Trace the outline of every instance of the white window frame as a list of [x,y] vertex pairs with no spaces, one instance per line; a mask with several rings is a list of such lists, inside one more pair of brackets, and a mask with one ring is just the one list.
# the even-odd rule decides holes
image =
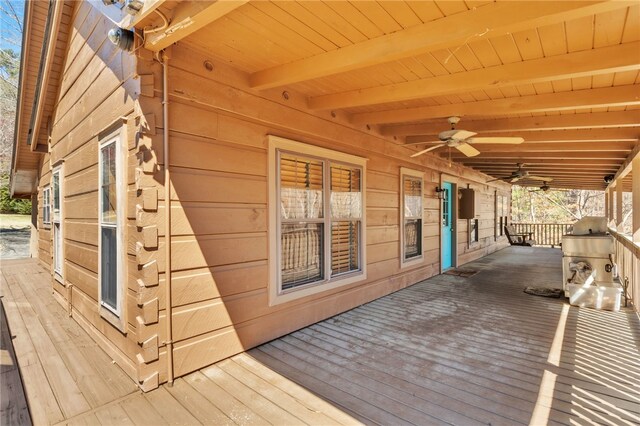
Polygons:
[[[53,168],[51,182],[51,210],[50,214],[51,218],[52,237],[53,245],[52,255],[53,264],[54,278],[58,281],[64,284],[64,208],[64,202],[63,163]],[[54,183],[57,175],[58,185],[58,198],[59,208],[57,214],[55,209],[56,199],[56,195],[54,189]],[[58,236],[60,239],[59,250],[55,240]],[[61,262],[58,268],[58,258]]]
[[[423,263],[424,259],[424,226],[425,222],[424,217],[424,173],[420,171],[412,169],[401,167],[400,172],[400,256],[400,266],[403,268],[414,266]],[[404,182],[405,177],[419,178],[421,181],[421,196],[422,204],[421,227],[422,225],[421,234],[420,255],[407,259],[405,257],[405,212],[405,205]]]
[[[101,316],[121,331],[125,333],[124,296],[124,287],[126,280],[126,268],[127,264],[126,251],[124,246],[126,225],[125,209],[126,197],[126,183],[124,154],[127,152],[121,147],[124,139],[123,130],[119,129],[101,140],[98,151],[98,251],[98,303]],[[114,309],[102,299],[102,230],[104,226],[116,229],[116,255],[117,259],[116,306]],[[103,223],[102,194],[102,175],[103,169],[102,152],[103,148],[111,144],[115,144],[116,152],[116,225]]]
[[[363,281],[367,279],[366,239],[366,158],[314,146],[271,135],[267,138],[269,142],[269,279],[269,304],[272,306],[333,289],[350,284]],[[335,164],[341,164],[359,168],[361,172],[362,212],[359,248],[360,270],[334,276],[330,275],[331,239],[326,237],[330,234],[330,228],[325,223],[324,231],[325,235],[323,254],[326,274],[323,280],[284,291],[281,290],[280,270],[281,260],[280,238],[281,232],[279,182],[280,178],[279,167],[279,152],[296,154],[328,161]],[[329,192],[329,170],[325,170],[324,174],[325,184],[323,191],[326,196]],[[325,196],[324,208],[327,216],[329,216],[329,198]],[[331,218],[327,217],[325,222],[330,224]]]
[[51,222],[51,192],[50,185],[48,184],[43,187],[43,195],[42,216],[43,224],[50,228]]

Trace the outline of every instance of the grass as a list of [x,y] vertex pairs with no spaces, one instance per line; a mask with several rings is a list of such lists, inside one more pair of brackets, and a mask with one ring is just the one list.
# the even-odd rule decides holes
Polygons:
[[15,228],[30,227],[31,215],[6,214],[0,214],[0,228]]

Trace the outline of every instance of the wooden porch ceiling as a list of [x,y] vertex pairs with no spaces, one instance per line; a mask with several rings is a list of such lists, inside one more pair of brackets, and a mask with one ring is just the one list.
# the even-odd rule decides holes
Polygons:
[[[237,2],[223,11],[198,6],[196,2],[165,2],[158,9],[170,19],[193,11],[199,30],[171,31],[171,40],[186,43],[247,74],[247,90],[284,90],[304,96],[308,110],[338,112],[356,126],[369,127],[407,146],[407,157],[437,140],[437,133],[448,129],[447,116],[461,116],[458,128],[476,132],[481,136],[523,136],[525,143],[512,146],[478,145],[481,155],[468,159],[453,149],[451,159],[496,177],[507,176],[520,163],[539,174],[553,178],[552,186],[604,190],[603,175],[616,172],[634,148],[640,135],[640,4],[636,1],[541,1],[468,1],[272,2]],[[140,24],[151,28],[162,23],[154,13]],[[449,156],[444,147],[428,155]],[[484,166],[498,163],[508,166],[499,170]],[[576,160],[592,160],[605,167],[596,168],[590,163]]]

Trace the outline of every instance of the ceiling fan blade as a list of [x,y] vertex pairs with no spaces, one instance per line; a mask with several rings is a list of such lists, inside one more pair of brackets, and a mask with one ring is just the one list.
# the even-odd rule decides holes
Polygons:
[[419,156],[423,154],[441,147],[447,145],[442,143],[441,143],[437,145],[436,145],[418,152],[412,155],[411,154],[411,158]]
[[528,179],[542,181],[547,183],[553,181],[553,178],[547,177],[542,177],[538,176],[528,175],[526,178]]
[[496,181],[501,180],[507,180],[511,178],[510,175],[509,177],[505,177],[495,178],[488,181],[487,182],[487,183]]
[[481,144],[520,144],[524,142],[524,139],[520,137],[479,137],[477,138],[472,138],[467,140],[466,143]]
[[479,151],[470,145],[466,143],[462,143],[454,147],[457,149],[465,155],[465,156],[470,157],[476,156],[480,154],[480,151]]
[[514,177],[509,181],[512,183],[518,182],[518,181],[522,179],[522,177]]
[[449,137],[456,140],[465,140],[472,137],[476,135],[477,133],[469,131],[463,130],[455,130],[455,132]]

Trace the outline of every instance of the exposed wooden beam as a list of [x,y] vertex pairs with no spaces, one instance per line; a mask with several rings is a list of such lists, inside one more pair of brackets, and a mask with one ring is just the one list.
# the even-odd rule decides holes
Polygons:
[[[618,168],[614,166],[592,166],[580,168],[576,167],[548,166],[532,166],[527,164],[525,168],[530,171],[566,172],[571,173],[573,172],[580,173],[585,170],[602,171],[608,171],[614,173],[616,172]],[[486,172],[499,172],[503,171],[512,172],[514,169],[514,164],[495,166],[474,164],[474,169]]]
[[[611,159],[615,159],[623,161],[628,157],[624,152],[572,152],[568,153],[556,152],[522,153],[516,152],[508,152],[504,151],[502,152],[481,153],[476,157],[496,158],[511,158],[514,163],[527,163],[527,159],[547,159],[551,158],[558,159],[571,159],[575,158],[590,159],[600,159],[604,160]],[[466,158],[463,154],[459,154],[457,150],[451,149],[451,159],[462,159]],[[449,154],[446,150],[443,152],[439,152],[443,158],[448,158]]]
[[[551,116],[523,117],[510,117],[498,119],[474,120],[463,120],[457,127],[479,133],[489,131],[500,132],[519,131],[575,129],[621,127],[640,127],[640,109],[625,111],[555,115]],[[428,123],[418,124],[388,125],[380,127],[381,134],[387,136],[400,136],[436,134],[449,128],[445,120],[434,120]]]
[[[561,176],[582,175],[591,173],[592,174],[606,174],[611,173],[610,169],[579,169],[575,168],[555,169],[538,169],[534,167],[527,166],[526,168],[529,173],[535,175],[547,173]],[[513,166],[509,169],[496,169],[477,167],[474,169],[481,171],[482,173],[510,175],[515,169]]]
[[160,7],[167,0],[145,0],[142,8],[139,12],[133,15],[126,14],[122,19],[119,24],[120,27],[128,29],[132,29],[139,23]]
[[309,99],[308,106],[312,109],[338,109],[361,106],[404,101],[446,95],[456,93],[466,93],[476,90],[498,88],[520,84],[531,84],[540,82],[582,77],[608,73],[631,71],[640,69],[640,40],[634,42],[520,62],[406,82],[319,96]]
[[616,152],[629,153],[634,147],[637,142],[615,142],[601,143],[597,142],[583,143],[578,142],[564,143],[541,143],[514,145],[476,145],[476,148],[483,153],[502,152],[519,152],[526,156],[530,153],[553,152],[561,153],[565,152],[569,155],[574,152]]
[[170,24],[166,29],[147,35],[144,47],[153,51],[159,51],[182,39],[209,24],[231,12],[237,8],[245,4],[249,0],[218,0],[216,1],[185,1],[178,4],[169,18]]
[[[589,158],[574,158],[568,157],[563,159],[543,158],[523,160],[520,163],[525,163],[526,166],[533,165],[562,165],[566,166],[581,165],[587,166],[591,165],[595,166],[606,165],[611,165],[617,169],[622,165],[622,160],[613,160],[609,159],[603,160],[596,160]],[[498,158],[468,157],[463,159],[462,163],[466,165],[473,166],[485,164],[508,164],[512,166],[516,163],[511,158]]]
[[254,73],[250,79],[251,86],[258,89],[265,89],[323,77],[405,58],[441,49],[454,48],[479,38],[496,37],[539,26],[561,22],[629,6],[632,2],[621,3],[609,1],[585,1],[575,2],[558,1],[554,2],[499,2],[487,4],[469,10],[352,45]]
[[525,96],[454,104],[390,110],[353,114],[350,121],[355,124],[398,123],[422,120],[439,117],[460,116],[479,116],[538,112],[570,110],[584,108],[592,108],[634,105],[640,105],[640,84],[593,89],[577,90],[577,91]]
[[[493,132],[481,133],[477,137],[521,137],[525,139],[525,143],[512,146],[526,148],[533,148],[532,144],[541,143],[555,143],[558,147],[562,147],[566,142],[636,142],[640,137],[640,128],[631,128],[589,129],[564,130],[525,131],[509,132],[501,133]],[[406,137],[406,141],[405,145],[410,145],[430,143],[438,141],[438,136],[434,134],[432,135],[419,135]]]
[[627,156],[617,172],[614,177],[614,183],[618,179],[625,176],[631,171],[632,167],[632,163],[634,159],[640,155],[640,144],[638,144],[628,156]]

